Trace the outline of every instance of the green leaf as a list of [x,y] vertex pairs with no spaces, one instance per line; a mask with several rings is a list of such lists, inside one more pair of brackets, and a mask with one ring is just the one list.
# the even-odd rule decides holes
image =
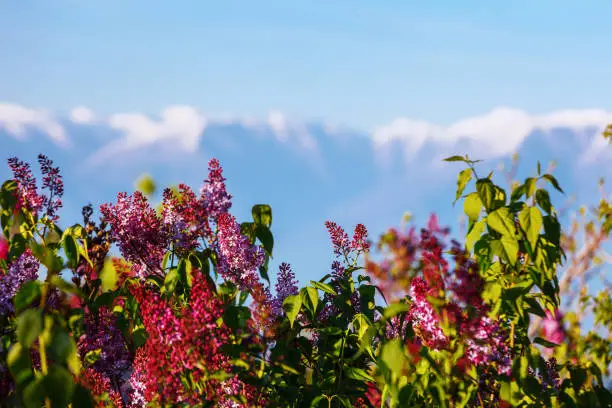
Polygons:
[[509,382],[503,381],[501,382],[500,395],[501,399],[513,405],[513,406],[518,403],[519,394],[518,393],[519,389],[518,388],[518,384],[515,382]]
[[346,377],[352,379],[360,381],[376,382],[377,381],[364,370],[358,367],[344,366],[343,370],[346,375]]
[[543,218],[538,208],[534,207],[526,207],[518,214],[519,223],[521,227],[525,233],[528,241],[532,249],[535,249],[536,244],[539,237],[540,230],[543,225]]
[[526,179],[524,184],[525,186],[525,193],[527,198],[531,197],[535,193],[537,186],[537,180],[531,177]]
[[465,169],[459,173],[457,183],[457,188],[455,202],[460,198],[467,185],[471,179],[472,177],[472,173],[471,169]]
[[487,223],[491,228],[499,233],[503,236],[507,236],[512,237],[515,235],[515,228],[513,216],[507,208],[499,208],[487,216]]
[[560,244],[561,232],[561,227],[556,217],[549,215],[543,217],[544,230],[547,238],[553,244],[557,246]]
[[545,174],[540,178],[547,180],[555,189],[564,194],[564,192],[561,188],[558,182],[555,177],[549,174]]
[[114,290],[116,287],[118,278],[117,277],[117,273],[111,259],[106,259],[103,266],[102,270],[100,274],[101,282],[101,288],[103,292],[110,291]]
[[502,236],[501,243],[505,251],[507,257],[510,264],[514,266],[518,259],[519,245],[518,241],[514,238],[509,236]]
[[525,184],[521,184],[514,189],[511,194],[511,200],[512,202],[517,201],[526,193],[527,188]]
[[241,224],[241,234],[249,238],[249,243],[253,244],[256,238],[255,233],[256,228],[256,224],[252,222],[244,222],[242,223]]
[[399,338],[396,338],[388,342],[383,345],[379,358],[381,363],[393,373],[396,375],[400,374],[403,368],[406,358],[404,352],[404,347]]
[[457,162],[461,161],[462,162],[466,162],[466,158],[463,157],[458,155],[454,155],[446,158],[442,160],[448,162]]
[[301,296],[297,295],[290,295],[284,300],[283,304],[283,308],[290,322],[291,328],[293,328],[294,322],[298,315],[302,306],[302,300]]
[[26,408],[39,408],[42,406],[42,402],[46,394],[45,389],[42,378],[37,378],[33,381],[32,381],[26,385],[22,392],[22,397],[23,403]]
[[14,301],[15,310],[17,313],[26,308],[32,305],[36,300],[40,298],[42,294],[41,289],[41,283],[36,280],[32,280],[34,281],[29,281],[24,284],[15,296]]
[[472,226],[469,232],[466,236],[466,247],[470,252],[473,247],[475,242],[481,237],[486,225],[486,218],[483,218],[472,225]]
[[488,211],[492,208],[495,197],[495,187],[491,180],[484,178],[486,179],[479,179],[476,183],[476,189],[484,206]]
[[320,282],[312,281],[311,279],[310,283],[312,286],[316,288],[332,295],[337,296],[337,294],[332,287],[328,284],[327,284]]
[[554,343],[547,340],[541,337],[536,337],[533,342],[544,346],[548,348],[553,348],[559,346],[559,344]]
[[263,225],[257,225],[255,232],[256,237],[259,239],[262,244],[264,249],[269,256],[272,256],[273,247],[274,245],[274,241],[273,236],[269,228]]
[[270,228],[272,223],[272,211],[270,206],[265,204],[259,204],[252,207],[252,215],[253,219],[256,224],[265,226]]
[[146,196],[150,196],[154,193],[156,189],[156,185],[151,175],[145,173],[141,175],[135,183],[135,188],[140,191]]
[[[189,258],[185,258],[180,260],[177,269],[178,275],[180,280],[184,281],[188,287],[191,287],[193,283],[193,273],[192,275],[193,268],[192,263]],[[171,290],[174,291],[174,288]],[[176,283],[175,285],[174,287],[176,287]]]
[[43,381],[47,396],[49,397],[53,407],[66,407],[71,400],[75,385],[71,374],[66,369],[59,365],[55,364],[49,367],[48,374],[44,377]]
[[75,408],[95,408],[94,401],[89,390],[83,386],[79,384],[77,384],[74,391],[72,398],[72,406]]
[[316,289],[312,287],[305,287],[299,292],[302,298],[302,302],[306,304],[311,306],[311,311],[312,309],[313,314],[316,313],[317,305],[318,307],[319,297],[318,293]]
[[546,213],[551,214],[552,210],[552,207],[549,192],[543,189],[538,189],[535,194],[536,203],[543,209]]
[[79,256],[80,254],[78,250],[78,245],[75,239],[72,235],[66,235],[63,240],[63,245],[64,251],[71,267],[77,267],[79,260]]
[[37,309],[27,309],[17,318],[17,336],[18,340],[25,348],[29,349],[37,338],[42,333],[43,327],[43,323],[42,312]]
[[402,313],[406,312],[410,310],[410,306],[408,304],[404,303],[393,303],[384,309],[384,313],[383,314],[384,318],[388,319]]
[[21,385],[26,384],[32,380],[34,376],[32,369],[31,360],[29,353],[29,349],[24,348],[20,343],[14,343],[9,350],[6,361],[16,383],[16,384]]
[[138,326],[133,329],[131,334],[133,343],[136,347],[140,347],[146,343],[147,335],[145,328],[141,326]]
[[478,219],[480,212],[482,208],[482,202],[478,193],[475,192],[468,194],[464,201],[464,212],[468,217],[470,221],[474,221]]

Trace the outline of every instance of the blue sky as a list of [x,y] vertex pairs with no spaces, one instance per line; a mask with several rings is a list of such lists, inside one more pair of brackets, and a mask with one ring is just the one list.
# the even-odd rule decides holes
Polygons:
[[[612,123],[612,102],[609,91],[612,56],[608,51],[612,28],[608,21],[612,6],[609,1],[568,1],[460,2],[344,1],[156,1],[33,0],[26,2],[0,0],[0,159],[15,155],[34,162],[37,152],[45,152],[63,167],[67,182],[64,217],[71,222],[78,217],[80,206],[90,201],[96,204],[113,200],[115,192],[133,189],[133,182],[142,172],[150,172],[162,186],[184,181],[197,189],[206,175],[206,163],[213,155],[223,162],[238,217],[245,220],[253,203],[270,203],[273,207],[277,254],[274,262],[290,261],[302,282],[327,274],[331,255],[323,222],[332,218],[349,228],[363,221],[374,237],[400,220],[405,211],[412,211],[420,223],[434,210],[459,234],[459,208],[452,207],[457,166],[440,163],[445,155],[468,153],[485,161],[483,168],[494,169],[517,151],[523,156],[522,175],[532,172],[536,161],[558,160],[557,174],[565,188],[583,200],[595,202],[597,177],[610,174],[611,149],[596,137],[605,123]],[[0,167],[0,180],[9,177],[7,167]]]
[[290,114],[370,129],[402,115],[444,124],[500,106],[518,107],[537,114],[564,108],[610,108],[610,96],[606,87],[612,62],[608,41],[612,33],[608,19],[612,4],[604,0],[584,2],[557,0],[499,2],[481,1],[439,1],[423,2],[351,0],[321,1],[239,0],[213,1],[34,0],[23,2],[0,0],[0,48],[3,58],[0,92],[5,100],[66,111],[82,104],[102,113],[134,111],[154,114],[169,104],[190,104],[210,114],[261,115],[278,108]]

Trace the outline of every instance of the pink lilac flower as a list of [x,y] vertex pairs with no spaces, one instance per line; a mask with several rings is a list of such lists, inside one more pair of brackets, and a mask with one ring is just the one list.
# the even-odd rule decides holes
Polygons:
[[64,186],[62,178],[59,171],[59,167],[53,167],[53,161],[46,156],[41,154],[38,156],[38,160],[43,176],[43,181],[42,188],[48,190],[49,194],[46,198],[44,196],[43,207],[47,209],[45,214],[51,221],[57,221],[59,217],[56,212],[62,207],[61,198],[64,192]]
[[36,180],[33,175],[29,164],[22,161],[15,157],[7,159],[10,168],[13,173],[14,180],[16,181],[19,194],[18,197],[17,208],[21,208],[24,207],[35,213],[44,205],[44,197],[39,195],[37,191]]
[[23,284],[29,281],[37,279],[40,264],[37,258],[33,256],[30,250],[26,248],[26,251],[16,260],[9,265],[8,271],[5,275],[0,277],[0,316],[9,314],[14,311],[13,303],[13,299]]
[[232,196],[226,192],[225,179],[223,176],[223,171],[218,160],[213,158],[209,163],[209,176],[201,190],[201,198],[203,202],[203,206],[207,210],[207,214],[215,220],[222,214],[227,212],[232,205],[231,200]]
[[566,334],[565,329],[563,325],[563,314],[560,310],[556,310],[554,314],[547,310],[546,313],[546,317],[543,319],[542,324],[543,335],[545,339],[553,343],[557,344],[561,344],[565,340]]
[[7,240],[0,236],[0,260],[6,260],[8,255],[9,249],[9,245]]
[[132,367],[132,372],[129,381],[130,388],[129,397],[130,402],[129,406],[135,408],[145,407],[149,400],[145,397],[151,394],[151,392],[147,392],[146,373],[146,364],[147,358],[145,352],[145,348],[141,347],[136,352]]
[[187,185],[179,184],[177,194],[170,189],[166,189],[163,194],[161,218],[163,227],[174,246],[179,252],[185,253],[196,248],[200,237],[210,237],[210,228],[207,215],[201,201],[196,197],[194,192]]
[[409,294],[412,300],[409,313],[409,317],[412,323],[413,327],[417,329],[424,344],[431,348],[438,350],[443,348],[447,345],[448,340],[440,326],[438,317],[432,306],[426,298],[432,294],[431,289],[422,278],[417,277],[412,280]]
[[289,264],[283,262],[279,267],[279,273],[277,282],[275,286],[276,292],[276,296],[273,301],[273,313],[278,316],[281,316],[283,312],[282,307],[284,300],[289,296],[298,294],[298,282]]
[[[143,323],[148,334],[143,353],[138,363],[141,367],[138,371],[138,381],[134,381],[144,392],[146,401],[152,401],[159,397],[158,404],[195,404],[201,402],[203,398],[211,402],[227,400],[228,394],[236,396],[241,395],[249,399],[249,386],[233,383],[229,390],[225,384],[213,379],[205,380],[205,376],[219,371],[231,372],[231,362],[229,357],[222,353],[222,349],[229,341],[229,328],[217,322],[225,310],[223,305],[201,271],[195,270],[189,304],[178,309],[175,314],[171,304],[149,289],[138,286],[131,289],[139,304]],[[183,380],[188,377],[201,385],[201,389],[188,388]]]
[[368,252],[370,246],[368,242],[368,233],[366,227],[362,224],[358,224],[355,228],[353,236],[350,244],[350,248],[358,252]]
[[100,373],[90,368],[86,368],[79,373],[78,383],[89,389],[96,402],[96,407],[107,407],[109,402],[114,408],[122,408],[124,405],[120,394],[112,388],[111,381],[106,377]]
[[348,256],[351,250],[349,238],[347,234],[342,227],[331,221],[326,221],[325,225],[328,230],[332,243],[334,249],[334,253],[338,256]]
[[104,218],[111,226],[112,237],[118,244],[122,254],[127,260],[133,263],[136,275],[142,278],[150,274],[161,273],[161,262],[168,244],[168,239],[163,230],[161,223],[154,210],[149,204],[146,197],[139,190],[129,197],[126,193],[118,193],[116,204],[105,204],[100,207],[100,211]]
[[484,366],[493,363],[497,365],[498,371],[506,375],[510,375],[511,369],[511,362],[510,350],[508,346],[508,339],[507,335],[501,328],[498,322],[492,320],[486,316],[479,316],[474,321],[466,323],[462,328],[462,332],[466,338],[466,348],[465,355],[471,363],[477,366]]
[[232,215],[225,213],[221,213],[217,221],[218,227],[218,247],[219,257],[217,267],[221,276],[235,284],[242,290],[247,290],[255,284],[258,280],[258,270],[263,264],[265,260],[265,254],[262,248],[256,245],[252,245],[247,237],[241,234],[240,226]]

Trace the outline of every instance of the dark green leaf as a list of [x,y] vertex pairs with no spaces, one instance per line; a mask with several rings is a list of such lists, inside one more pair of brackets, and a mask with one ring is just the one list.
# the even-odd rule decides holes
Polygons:
[[553,348],[559,346],[558,344],[551,342],[541,337],[537,337],[534,339],[534,343],[542,345],[549,348]]
[[46,393],[50,400],[53,407],[66,407],[71,400],[75,385],[71,374],[66,369],[59,365],[55,364],[49,367],[48,374],[44,377],[43,381]]
[[77,267],[79,260],[79,256],[78,245],[74,237],[70,235],[64,236],[63,245],[64,251],[71,267]]
[[451,162],[457,162],[459,161],[466,162],[466,160],[464,157],[457,155],[454,155],[446,158],[442,160],[444,161]]
[[555,177],[549,174],[544,174],[541,178],[546,180],[557,190],[562,193],[564,193]]
[[551,214],[552,211],[552,207],[550,197],[548,191],[547,191],[543,189],[538,189],[535,194],[536,202],[546,213]]
[[72,404],[74,408],[94,408],[94,401],[89,390],[81,385],[77,384],[74,391],[72,398]]
[[272,255],[273,248],[274,242],[273,236],[269,228],[263,225],[257,225],[256,230],[256,236],[262,244],[264,249],[270,257]]

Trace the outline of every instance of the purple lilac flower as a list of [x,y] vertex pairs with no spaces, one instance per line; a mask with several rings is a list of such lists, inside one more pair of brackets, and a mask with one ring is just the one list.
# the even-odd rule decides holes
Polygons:
[[38,272],[40,264],[37,258],[33,256],[30,250],[28,248],[17,260],[10,264],[7,274],[0,278],[0,315],[6,315],[14,312],[13,299],[23,284],[29,281],[37,279]]
[[557,371],[557,360],[553,357],[546,361],[546,369],[544,373],[541,373],[540,377],[542,381],[542,386],[546,388],[550,387],[558,391],[560,384],[560,379],[559,375]]
[[228,213],[221,213],[217,221],[218,225],[218,245],[219,257],[217,267],[221,275],[226,279],[234,283],[242,290],[252,288],[258,280],[258,268],[263,265],[265,258],[265,253],[261,247],[253,245],[249,242],[248,238],[241,234],[240,226],[236,221],[234,217]]
[[24,207],[31,211],[37,213],[44,203],[44,197],[40,196],[37,191],[36,180],[31,171],[30,165],[22,161],[15,157],[8,159],[8,164],[13,174],[14,180],[16,181],[19,192],[18,203],[18,208]]
[[154,210],[149,204],[146,197],[138,191],[129,197],[125,192],[117,194],[117,204],[105,204],[100,207],[100,212],[111,226],[112,235],[118,244],[122,254],[127,260],[133,263],[136,275],[142,278],[161,269],[160,264],[163,258],[168,242],[167,236],[162,229],[161,223]]
[[97,319],[92,315],[87,315],[85,321],[85,332],[79,340],[78,345],[79,352],[83,356],[89,352],[100,349],[101,353],[99,358],[93,365],[94,369],[112,380],[118,380],[126,369],[130,367],[130,355],[126,347],[125,340],[121,331],[116,325],[116,320],[108,308],[100,308]]
[[62,178],[59,171],[59,167],[53,167],[53,161],[46,156],[41,154],[38,156],[38,160],[43,176],[43,189],[47,189],[49,193],[48,197],[44,197],[43,205],[46,209],[46,216],[53,221],[57,221],[59,217],[57,214],[58,209],[62,207],[62,203],[61,198],[64,192],[64,186]]
[[212,159],[209,163],[209,176],[201,190],[201,198],[209,216],[215,220],[223,213],[227,213],[232,204],[231,201],[232,196],[226,192],[225,179],[222,174],[222,169],[218,160]]
[[274,314],[278,316],[282,316],[282,307],[284,300],[289,296],[298,294],[298,282],[295,278],[295,276],[289,264],[283,262],[279,267],[279,271],[278,280],[275,286],[276,292],[276,296],[272,303],[272,309]]
[[361,305],[360,296],[359,292],[356,289],[352,294],[350,298],[351,304],[356,314],[360,313],[361,309]]

